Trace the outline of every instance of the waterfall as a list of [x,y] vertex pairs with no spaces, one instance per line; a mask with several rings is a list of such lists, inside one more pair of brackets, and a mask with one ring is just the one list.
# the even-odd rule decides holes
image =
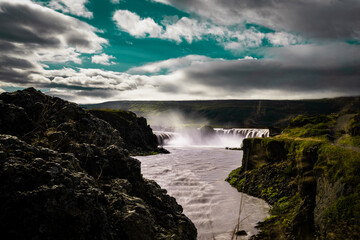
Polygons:
[[210,146],[233,147],[240,147],[241,143],[244,138],[254,138],[269,137],[269,129],[261,129],[239,128],[215,128],[211,131],[204,133],[199,129],[193,128],[195,129],[184,129],[178,132],[160,131],[154,131],[154,133],[157,137],[158,145],[162,146],[165,145],[172,145],[191,146],[195,145]]
[[175,132],[156,131],[153,131],[154,135],[155,134],[157,138],[157,142],[159,146],[161,146],[166,145],[169,140],[173,138],[176,134]]
[[214,128],[214,130],[217,134],[232,135],[238,135],[243,137],[244,138],[252,138],[269,137],[269,129],[258,129],[240,128],[234,128],[228,129],[218,128]]

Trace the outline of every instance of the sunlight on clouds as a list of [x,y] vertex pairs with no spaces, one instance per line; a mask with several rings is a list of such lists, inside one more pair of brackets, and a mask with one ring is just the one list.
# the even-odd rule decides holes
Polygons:
[[150,63],[139,67],[135,67],[128,70],[127,72],[130,73],[137,73],[141,74],[154,73],[166,72],[167,73],[173,72],[179,69],[180,69],[196,65],[201,64],[207,63],[213,61],[224,60],[222,59],[218,59],[210,58],[205,56],[197,55],[186,55],[188,56],[178,58],[174,58],[162,61]]

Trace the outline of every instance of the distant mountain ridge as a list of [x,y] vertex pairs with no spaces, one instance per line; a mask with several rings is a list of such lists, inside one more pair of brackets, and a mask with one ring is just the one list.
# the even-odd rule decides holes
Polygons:
[[81,105],[86,109],[121,109],[134,112],[138,115],[146,117],[153,115],[165,114],[171,111],[177,112],[190,119],[203,118],[207,119],[209,125],[228,127],[269,127],[282,128],[286,127],[290,120],[301,114],[311,115],[318,114],[345,113],[352,113],[360,111],[360,97],[341,97],[339,98],[320,99],[308,100],[215,100],[193,101],[116,101],[93,104]]

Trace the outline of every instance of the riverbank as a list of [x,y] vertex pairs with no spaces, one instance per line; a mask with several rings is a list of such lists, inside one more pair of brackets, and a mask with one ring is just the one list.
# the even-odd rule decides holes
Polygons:
[[347,117],[336,115],[319,115],[317,116],[300,116],[294,119],[286,130],[280,135],[272,138],[244,139],[243,145],[244,153],[242,167],[231,172],[227,181],[238,190],[263,199],[273,206],[270,212],[271,216],[259,225],[261,232],[253,239],[345,239],[360,239],[360,154],[357,149],[359,115],[354,115]]

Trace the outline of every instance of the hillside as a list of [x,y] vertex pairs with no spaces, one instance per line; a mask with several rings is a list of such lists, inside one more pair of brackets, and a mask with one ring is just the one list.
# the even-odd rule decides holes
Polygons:
[[[123,101],[107,102],[99,104],[83,105],[85,109],[103,108],[114,109],[122,109],[134,112],[138,115],[143,116],[148,118],[154,116],[165,116],[172,112],[180,113],[190,124],[198,121],[202,121],[214,126],[233,127],[257,127],[261,128],[268,127],[277,127],[282,128],[286,127],[290,120],[301,114],[306,114],[310,115],[317,114],[346,113],[352,113],[360,110],[360,97],[345,97],[341,98],[312,100],[240,100],[225,100],[203,101]],[[151,125],[157,125],[152,122]]]
[[273,206],[270,212],[271,216],[258,226],[263,231],[253,239],[310,239],[324,239],[328,240],[343,239],[360,239],[360,147],[359,120],[360,114],[349,114],[341,115],[333,114],[331,115],[299,116],[292,120],[282,134],[272,138],[261,138],[245,139],[243,143],[244,155],[242,166],[230,173],[227,181],[238,190],[263,199]]

